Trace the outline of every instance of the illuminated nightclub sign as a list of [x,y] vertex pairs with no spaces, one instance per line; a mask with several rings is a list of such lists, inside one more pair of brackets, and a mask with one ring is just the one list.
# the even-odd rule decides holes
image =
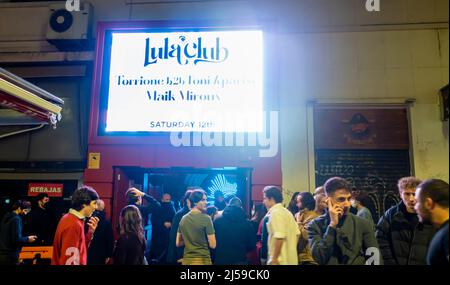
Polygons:
[[105,61],[109,69],[106,97],[107,101],[106,132],[261,132],[263,128],[263,32],[258,30],[249,31],[211,31],[189,32],[112,32],[109,60]]
[[168,37],[164,38],[164,47],[150,47],[150,38],[146,38],[146,47],[145,62],[144,66],[157,63],[157,59],[165,59],[176,58],[178,63],[181,65],[186,65],[192,61],[195,64],[203,62],[217,63],[225,61],[228,56],[228,49],[220,47],[220,38],[216,37],[216,43],[215,47],[208,48],[202,46],[202,38],[198,36],[197,42],[193,43],[186,42],[186,36],[179,36],[179,41],[182,44],[170,44]]

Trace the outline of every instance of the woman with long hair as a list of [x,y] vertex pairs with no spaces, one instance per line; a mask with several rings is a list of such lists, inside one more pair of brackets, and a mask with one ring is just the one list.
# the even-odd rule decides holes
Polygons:
[[138,208],[133,205],[128,205],[121,210],[120,217],[120,235],[117,241],[113,256],[113,265],[143,265],[147,264],[144,256],[146,245],[142,223],[142,217]]
[[299,192],[294,192],[288,205],[287,209],[295,216],[295,215],[299,210],[297,206],[297,198],[299,194]]
[[252,216],[250,220],[252,223],[254,227],[255,231],[255,233],[257,232],[261,221],[267,213],[267,210],[263,203],[255,203],[253,206],[252,212]]

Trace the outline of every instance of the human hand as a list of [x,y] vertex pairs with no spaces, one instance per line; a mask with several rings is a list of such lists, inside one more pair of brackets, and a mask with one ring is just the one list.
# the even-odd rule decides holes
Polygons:
[[31,243],[36,241],[37,240],[37,236],[33,235],[32,236],[28,236],[28,242]]
[[339,218],[343,215],[343,209],[338,205],[333,205],[333,204],[330,198],[328,198],[328,206],[330,218],[330,224],[328,224],[332,227],[336,227],[337,226],[339,222]]
[[278,258],[273,258],[269,264],[270,265],[279,265],[279,263]]
[[134,196],[138,197],[142,197],[146,194],[145,193],[135,188],[131,190],[131,192]]
[[88,224],[89,228],[89,231],[94,232],[98,224],[99,220],[99,218],[97,217],[90,217],[87,224]]
[[165,222],[164,225],[168,230],[171,226],[171,223],[169,222]]

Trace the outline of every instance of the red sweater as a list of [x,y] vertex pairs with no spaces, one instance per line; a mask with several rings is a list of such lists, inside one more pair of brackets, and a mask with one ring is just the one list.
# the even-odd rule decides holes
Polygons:
[[58,225],[55,235],[53,247],[52,265],[86,265],[87,261],[87,249],[91,240],[92,233],[88,232],[85,237],[84,225],[83,220],[69,212],[62,217]]

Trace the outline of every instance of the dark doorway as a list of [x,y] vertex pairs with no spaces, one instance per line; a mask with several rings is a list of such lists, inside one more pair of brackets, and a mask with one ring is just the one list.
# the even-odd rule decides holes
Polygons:
[[178,167],[168,168],[150,168],[128,167],[116,167],[114,171],[115,175],[114,182],[113,213],[113,219],[114,223],[118,223],[118,215],[120,211],[125,205],[125,193],[129,187],[135,187],[146,193],[152,195],[155,199],[160,200],[163,193],[167,193],[171,194],[174,205],[177,210],[181,208],[181,201],[187,188],[193,186],[198,186],[202,188],[206,191],[208,199],[208,205],[213,205],[215,191],[221,190],[225,197],[233,195],[241,199],[245,210],[249,214],[251,206],[251,193],[252,168],[212,168],[206,169]]

